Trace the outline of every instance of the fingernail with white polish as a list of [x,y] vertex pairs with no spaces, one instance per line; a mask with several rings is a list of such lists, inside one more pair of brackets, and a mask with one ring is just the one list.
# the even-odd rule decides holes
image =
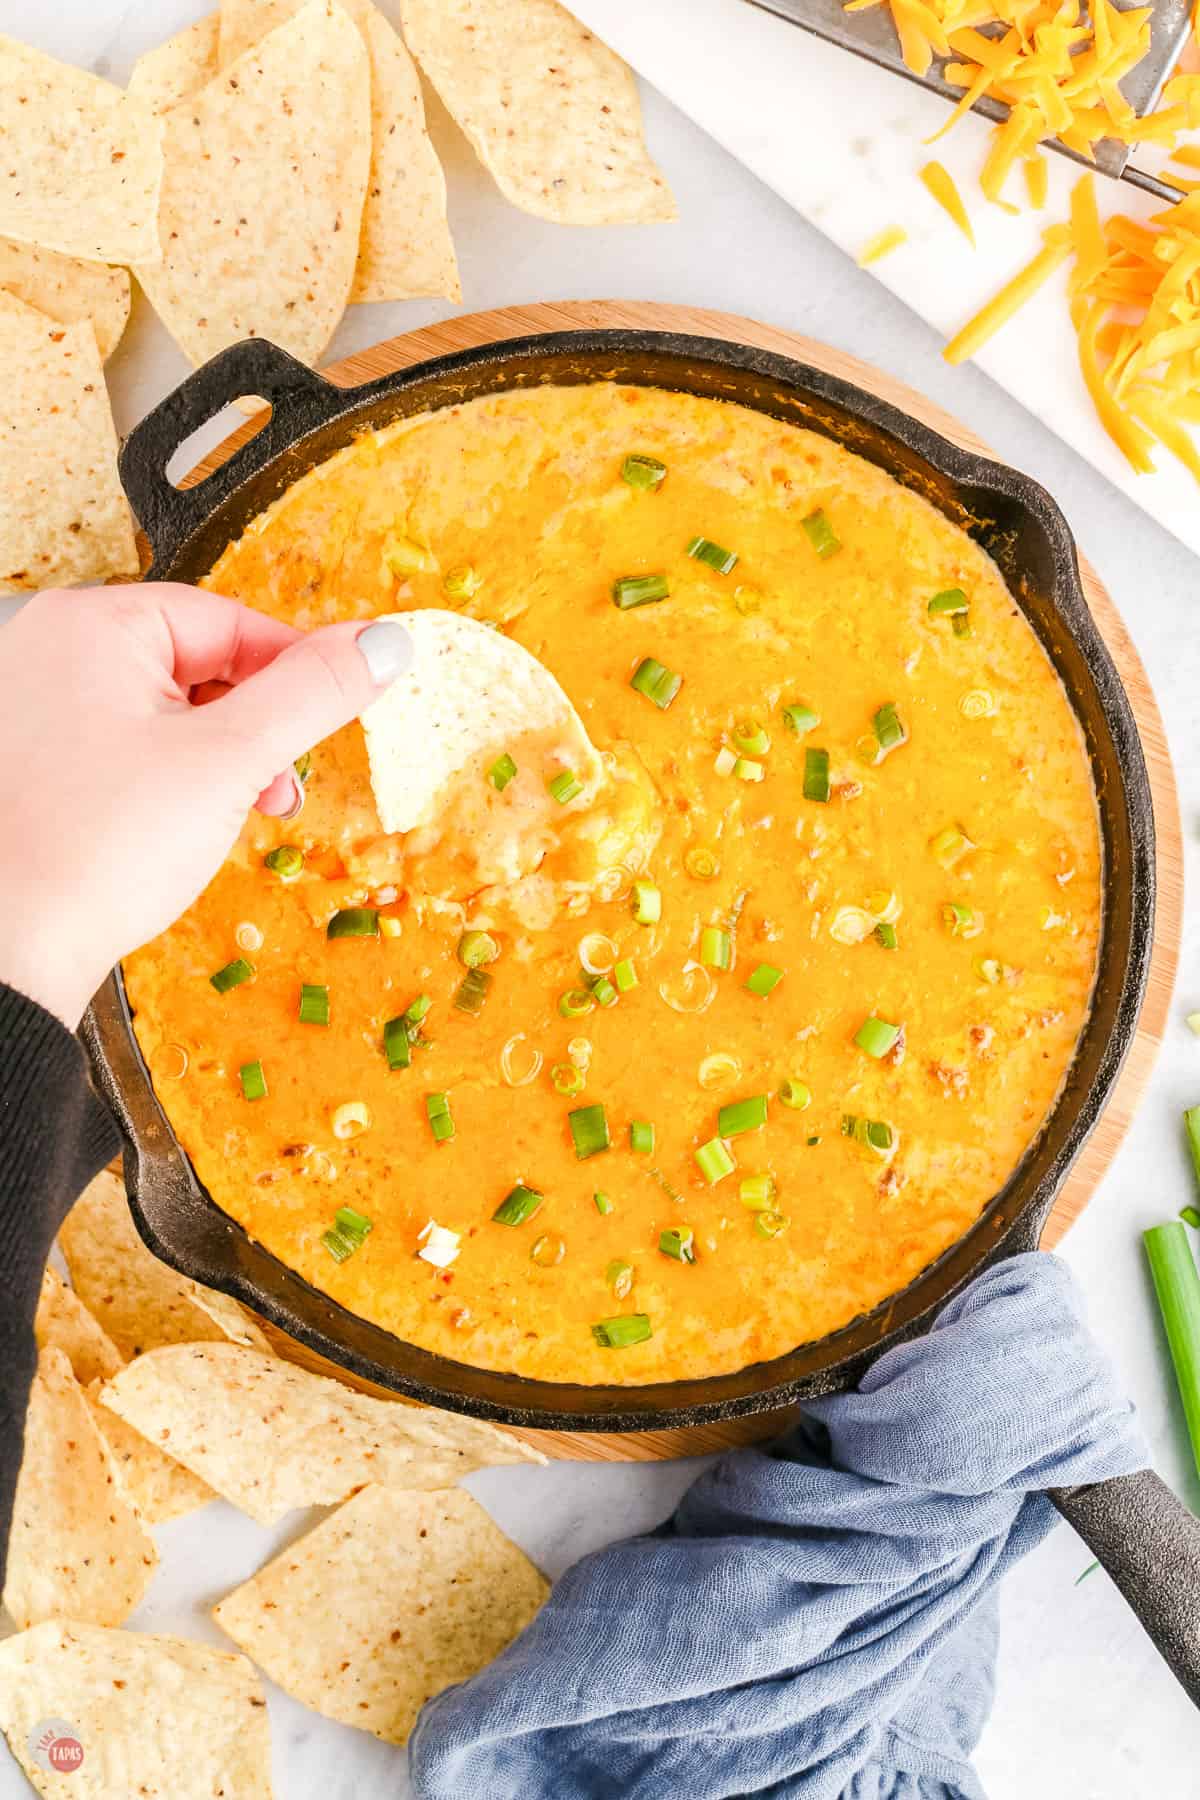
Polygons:
[[366,661],[373,680],[380,686],[387,686],[411,667],[414,659],[414,646],[410,635],[404,626],[394,620],[382,619],[370,625],[357,636],[356,643]]
[[295,792],[294,800],[286,812],[277,816],[284,822],[294,819],[301,811],[305,803],[306,789],[294,770],[290,771]]

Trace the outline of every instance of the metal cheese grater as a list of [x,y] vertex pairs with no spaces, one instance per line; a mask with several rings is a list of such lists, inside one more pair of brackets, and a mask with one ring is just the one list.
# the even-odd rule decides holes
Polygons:
[[[904,62],[887,5],[847,14],[841,0],[747,0],[772,13],[956,103],[962,91],[943,80],[937,60],[923,78],[915,75]],[[1139,116],[1152,110],[1186,43],[1190,26],[1190,0],[1155,0],[1149,52],[1121,83],[1121,91]],[[1084,158],[1055,139],[1047,139],[1046,146],[1110,177],[1124,180],[1170,203],[1182,198],[1179,190],[1130,164],[1131,146],[1107,138],[1098,143],[1093,159]],[[1005,119],[1008,108],[987,96],[977,103],[974,110],[993,120]]]

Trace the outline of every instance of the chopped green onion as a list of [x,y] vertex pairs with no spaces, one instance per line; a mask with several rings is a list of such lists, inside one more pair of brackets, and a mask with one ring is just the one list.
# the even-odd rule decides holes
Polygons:
[[565,805],[583,793],[583,784],[572,770],[564,769],[546,782],[547,790],[556,802]]
[[633,1120],[630,1125],[630,1147],[633,1152],[640,1154],[652,1154],[655,1146],[655,1128],[652,1122],[643,1120]]
[[803,794],[805,799],[826,804],[830,800],[831,787],[829,774],[830,762],[829,752],[824,749],[808,748],[805,752],[805,762],[803,780]]
[[296,759],[293,766],[297,777],[302,785],[307,783],[311,775],[312,763],[312,756],[311,751],[307,751]]
[[500,956],[500,946],[488,932],[481,930],[469,930],[462,934],[458,942],[456,953],[459,961],[469,969],[476,969],[494,961]]
[[1194,1036],[1200,1037],[1200,1011],[1188,1013],[1185,1017],[1185,1023]]
[[960,712],[964,718],[974,721],[992,716],[996,710],[995,698],[988,689],[974,689],[966,692],[961,696],[958,704]]
[[285,881],[295,880],[302,870],[304,863],[303,851],[293,845],[281,845],[267,853],[263,859],[265,867]]
[[435,573],[437,563],[429,549],[404,536],[397,536],[387,540],[382,551],[383,560],[390,572],[397,575],[415,572]]
[[876,1059],[880,1059],[889,1053],[899,1038],[901,1028],[871,1014],[864,1020],[854,1037],[855,1044],[867,1054]]
[[880,921],[875,926],[873,935],[881,947],[888,950],[895,950],[898,946],[898,936],[894,925],[886,921]]
[[571,1019],[580,1018],[591,1012],[596,1003],[591,991],[583,987],[567,990],[558,1000],[558,1009],[561,1016]]
[[994,958],[974,958],[972,965],[974,972],[983,980],[991,985],[998,985],[1003,978],[1004,968],[1001,962]]
[[728,747],[723,745],[719,750],[714,762],[714,770],[718,775],[726,776],[732,773],[738,762],[738,757]]
[[631,892],[633,916],[639,924],[655,924],[661,919],[662,901],[661,890],[655,885],[646,881],[634,881]]
[[377,937],[379,933],[379,916],[376,910],[365,908],[351,908],[337,910],[327,923],[327,939],[336,939],[352,937]]
[[544,1194],[520,1182],[509,1193],[492,1215],[493,1221],[509,1226],[515,1226],[525,1223],[539,1210],[544,1200]]
[[621,1299],[627,1298],[632,1289],[634,1278],[633,1265],[621,1259],[612,1259],[606,1267],[605,1279],[615,1298]]
[[457,601],[464,601],[473,597],[483,585],[483,579],[471,563],[454,566],[443,577],[443,588],[448,597]]
[[816,554],[824,560],[841,548],[840,540],[836,536],[823,509],[817,509],[800,521]]
[[740,756],[736,758],[731,772],[735,778],[750,782],[758,782],[764,780],[765,770],[765,765],[758,761]]
[[591,992],[598,1005],[607,1008],[617,1004],[619,997],[617,989],[607,976],[600,975],[594,978],[591,983]]
[[349,1207],[344,1206],[338,1209],[335,1215],[335,1229],[348,1239],[362,1242],[373,1228],[373,1222],[366,1216]]
[[701,1173],[710,1184],[714,1185],[736,1169],[736,1163],[727,1146],[720,1137],[714,1137],[699,1148],[695,1153],[695,1160]]
[[659,573],[640,576],[626,576],[616,579],[612,585],[612,600],[620,610],[628,610],[647,604],[659,602],[669,597],[669,585],[666,575]]
[[948,902],[942,906],[942,922],[951,935],[963,936],[968,934],[975,923],[975,913],[971,907],[962,903]]
[[764,755],[770,750],[771,740],[763,726],[756,719],[744,719],[736,722],[730,735],[736,748],[744,754],[756,757]]
[[330,1017],[328,988],[322,985],[302,984],[300,994],[298,1013],[298,1022],[328,1026]]
[[584,1160],[610,1148],[610,1134],[603,1104],[594,1104],[571,1111],[567,1116],[577,1159]]
[[630,681],[631,686],[650,700],[662,711],[668,709],[682,687],[682,677],[652,658],[645,658],[639,664]]
[[626,993],[637,987],[639,983],[635,965],[632,959],[625,958],[618,961],[615,965],[612,972],[614,981],[617,989],[620,993]]
[[322,1232],[321,1243],[338,1263],[344,1262],[360,1248],[364,1239],[348,1237],[335,1227]]
[[690,1227],[665,1228],[660,1234],[659,1249],[663,1254],[682,1263],[695,1263],[694,1230]]
[[492,764],[487,773],[487,777],[497,792],[502,792],[518,773],[518,767],[511,755],[505,752]]
[[969,852],[973,850],[975,846],[959,825],[945,827],[929,841],[929,849],[941,866],[947,869],[953,868]]
[[[698,845],[690,848],[685,854],[684,865],[687,873],[697,880],[712,880],[719,872],[719,862],[715,853],[709,847]],[[1195,1016],[1200,1020],[1200,1014]]]
[[1187,1205],[1180,1209],[1179,1216],[1184,1222],[1196,1230],[1200,1230],[1200,1213],[1195,1206]]
[[745,984],[746,989],[759,997],[767,997],[783,979],[783,971],[776,966],[768,963],[760,963],[750,974]]
[[1185,1110],[1183,1116],[1187,1141],[1197,1182],[1200,1183],[1200,1106]]
[[584,1074],[573,1061],[568,1063],[554,1065],[551,1070],[551,1082],[556,1092],[563,1097],[572,1097],[581,1092],[585,1084]]
[[965,638],[972,635],[968,612],[953,615],[951,622],[953,633],[956,637]]
[[667,472],[667,466],[658,459],[647,454],[631,453],[624,458],[621,469],[621,477],[629,486],[643,490],[653,490],[662,484]]
[[707,565],[719,573],[726,574],[732,571],[739,559],[737,553],[728,550],[703,536],[696,536],[686,545],[686,555]]
[[419,1025],[429,1013],[433,1003],[431,997],[425,994],[419,994],[405,1010],[404,1017],[415,1025]]
[[438,1143],[451,1141],[456,1133],[450,1111],[449,1096],[443,1092],[436,1092],[425,1095],[425,1108],[434,1139]]
[[729,970],[733,963],[733,951],[731,934],[726,929],[719,927],[706,927],[702,930],[700,942],[700,960],[703,965],[725,971]]
[[220,993],[224,994],[253,977],[255,972],[253,966],[242,956],[230,962],[209,977],[211,985]]
[[412,1034],[409,1017],[405,1015],[390,1019],[383,1025],[383,1038],[384,1050],[389,1070],[393,1070],[410,1067],[412,1057]]
[[968,611],[968,599],[964,591],[956,588],[940,592],[931,598],[928,604],[928,612],[931,616],[952,615],[965,615]]
[[726,1104],[720,1108],[718,1118],[718,1138],[725,1139],[766,1126],[768,1113],[768,1095],[762,1094]]
[[634,1313],[601,1320],[591,1327],[593,1338],[600,1347],[619,1348],[629,1347],[651,1339],[652,1333],[651,1322],[647,1314]]
[[[1173,1363],[1196,1465],[1200,1470],[1200,1278],[1184,1226],[1173,1221],[1145,1230],[1143,1238]],[[1195,1144],[1189,1119],[1188,1136],[1195,1156]]]
[[811,1147],[819,1145],[823,1139],[818,1135],[811,1135],[806,1140],[806,1146]]
[[870,1120],[859,1116],[847,1114],[841,1119],[841,1133],[878,1152],[882,1153],[891,1149],[894,1141],[894,1136],[891,1126],[885,1121]]
[[259,1059],[240,1066],[239,1076],[244,1098],[249,1101],[259,1100],[267,1096],[268,1090],[262,1063]]
[[768,1240],[775,1238],[787,1229],[789,1221],[786,1215],[775,1211],[764,1210],[755,1212],[754,1227],[758,1235]]
[[802,1111],[807,1109],[812,1100],[811,1090],[806,1084],[793,1078],[786,1078],[778,1089],[778,1097],[783,1105],[793,1110]]
[[607,1193],[602,1191],[596,1191],[593,1196],[595,1208],[600,1215],[607,1216],[613,1212],[613,1202]]
[[820,723],[819,715],[809,707],[800,703],[792,703],[782,707],[782,715],[788,729],[798,735],[803,735]]
[[907,732],[899,717],[895,704],[889,702],[880,707],[873,716],[873,728],[880,751],[885,753],[906,742]]
[[775,1184],[773,1176],[769,1174],[759,1174],[744,1178],[739,1184],[739,1197],[742,1205],[751,1210],[756,1211],[768,1209],[775,1196]]
[[454,1007],[476,1017],[480,1013],[490,991],[494,978],[487,970],[480,968],[471,968],[455,993],[453,1003]]

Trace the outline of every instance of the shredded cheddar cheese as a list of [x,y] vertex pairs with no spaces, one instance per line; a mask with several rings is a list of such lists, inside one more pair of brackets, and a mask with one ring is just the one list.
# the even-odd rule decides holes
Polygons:
[[869,239],[859,252],[857,259],[859,266],[866,267],[894,251],[907,241],[907,234],[901,227],[893,225],[885,228]]
[[964,203],[953,178],[941,163],[932,160],[920,170],[920,178],[932,197],[946,212],[974,248],[975,242],[974,231]]

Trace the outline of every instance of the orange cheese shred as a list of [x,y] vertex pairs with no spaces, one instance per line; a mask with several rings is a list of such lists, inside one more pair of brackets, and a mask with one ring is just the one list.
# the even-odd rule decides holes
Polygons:
[[907,234],[901,227],[894,225],[885,228],[873,236],[864,244],[857,257],[858,266],[865,267],[880,260],[907,242]]
[[970,359],[1045,283],[1068,258],[1071,252],[1069,231],[1063,226],[1051,226],[1043,233],[1044,243],[1042,250],[964,326],[944,348],[943,357],[949,363],[956,364]]
[[976,241],[970,218],[958,188],[949,172],[940,162],[930,161],[923,166],[920,172],[920,179],[932,197],[944,210],[973,247]]

